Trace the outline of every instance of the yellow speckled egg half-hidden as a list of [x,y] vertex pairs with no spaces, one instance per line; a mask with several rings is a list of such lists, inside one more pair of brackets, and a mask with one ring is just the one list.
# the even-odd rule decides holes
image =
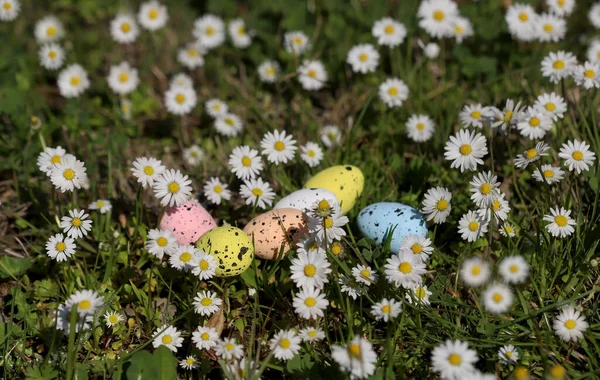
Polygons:
[[341,210],[345,213],[352,209],[357,199],[362,193],[364,185],[364,175],[358,167],[350,165],[338,165],[326,169],[316,174],[305,183],[304,188],[322,188],[330,191],[336,195],[341,206]]
[[202,250],[214,256],[217,262],[216,276],[221,277],[228,277],[238,275],[244,272],[250,265],[254,257],[254,252],[252,243],[247,234],[242,230],[238,228],[230,226],[216,227],[202,235],[196,244],[197,248]]

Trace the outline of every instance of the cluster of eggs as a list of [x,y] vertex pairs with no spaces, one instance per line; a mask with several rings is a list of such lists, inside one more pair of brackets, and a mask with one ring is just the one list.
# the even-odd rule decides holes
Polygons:
[[[299,239],[307,235],[307,223],[306,214],[316,202],[325,199],[340,207],[342,212],[346,213],[351,210],[362,193],[364,182],[363,174],[359,168],[349,165],[338,165],[326,169],[316,174],[306,182],[303,189],[294,192],[281,199],[271,210],[257,216],[248,223],[243,230],[232,226],[217,227],[216,221],[195,199],[177,207],[167,208],[160,222],[160,229],[170,229],[175,235],[179,245],[196,243],[197,247],[214,256],[218,264],[216,275],[222,277],[239,275],[249,268],[255,256],[261,259],[276,260],[293,248]],[[360,212],[357,221],[359,229],[367,237],[383,244],[389,234],[392,234],[392,251],[398,250],[400,244],[406,235],[413,234],[424,236],[427,232],[427,226],[421,215],[414,209],[403,204],[383,202],[369,205]]]

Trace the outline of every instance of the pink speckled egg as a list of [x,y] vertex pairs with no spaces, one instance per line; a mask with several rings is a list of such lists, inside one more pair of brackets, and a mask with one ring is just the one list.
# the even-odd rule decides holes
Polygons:
[[217,227],[217,223],[207,210],[202,207],[197,200],[190,200],[185,203],[177,207],[167,207],[160,223],[160,228],[171,230],[177,239],[179,245],[191,244],[196,242],[205,232]]

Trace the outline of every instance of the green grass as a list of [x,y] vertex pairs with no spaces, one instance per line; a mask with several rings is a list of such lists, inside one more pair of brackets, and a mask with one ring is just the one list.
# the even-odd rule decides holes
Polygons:
[[[599,181],[598,164],[580,175],[568,171],[560,184],[549,186],[534,181],[531,168],[514,168],[513,157],[533,145],[514,130],[508,137],[484,128],[490,153],[478,170],[491,170],[498,176],[511,208],[509,219],[518,229],[516,238],[501,237],[497,227],[472,244],[461,240],[457,225],[461,215],[475,208],[468,189],[472,174],[453,170],[443,156],[447,138],[460,129],[458,114],[465,104],[480,103],[502,108],[508,97],[531,105],[539,94],[552,91],[567,95],[568,112],[544,139],[553,148],[542,163],[562,164],[557,152],[566,140],[586,140],[600,156],[600,139],[597,126],[598,91],[579,88],[570,79],[564,88],[541,77],[540,62],[549,51],[570,50],[582,60],[593,33],[582,3],[569,19],[567,37],[561,43],[517,43],[508,36],[502,1],[461,2],[460,11],[473,22],[476,34],[461,45],[443,40],[441,58],[431,62],[423,56],[415,41],[428,38],[416,20],[417,0],[382,2],[340,1],[251,1],[241,5],[232,1],[166,2],[171,16],[167,28],[153,34],[143,30],[136,44],[124,47],[112,41],[107,27],[122,5],[139,6],[115,1],[60,0],[47,5],[25,0],[23,12],[15,22],[0,24],[3,58],[0,62],[0,217],[0,303],[3,317],[0,326],[0,363],[4,379],[99,378],[155,378],[160,370],[164,379],[175,377],[175,359],[166,349],[153,350],[151,337],[163,324],[175,324],[187,339],[176,355],[179,360],[192,353],[202,361],[195,373],[178,369],[180,378],[214,378],[223,372],[215,356],[195,349],[190,333],[206,320],[193,312],[193,296],[203,287],[225,296],[223,312],[209,322],[244,345],[246,353],[261,364],[264,378],[321,378],[341,375],[331,356],[331,347],[359,334],[371,340],[379,356],[375,378],[431,378],[430,350],[447,339],[465,340],[479,355],[478,369],[508,378],[516,366],[499,364],[497,350],[507,343],[519,348],[519,362],[539,378],[554,362],[565,366],[571,379],[600,378],[600,340],[598,245],[600,238]],[[323,162],[312,170],[297,157],[291,165],[267,167],[263,174],[280,198],[301,187],[315,172],[338,163],[360,166],[365,176],[364,192],[349,214],[345,257],[329,256],[333,271],[326,292],[330,305],[319,323],[328,338],[316,345],[303,344],[300,354],[286,363],[270,357],[267,342],[280,329],[307,326],[293,310],[289,258],[271,262],[256,260],[244,276],[203,282],[161,264],[143,248],[148,229],[156,228],[163,209],[149,191],[141,192],[129,169],[135,157],[152,156],[190,176],[198,193],[209,176],[220,176],[235,193],[241,184],[225,165],[232,148],[245,144],[257,148],[265,132],[283,128],[301,143],[318,140],[318,131],[326,124],[336,124],[343,130],[342,146],[327,150]],[[389,285],[384,277],[356,302],[341,293],[335,276],[363,262],[381,270],[391,252],[361,237],[355,219],[362,207],[381,201],[403,202],[419,209],[425,192],[436,185],[449,188],[453,195],[450,221],[428,228],[435,247],[424,282],[433,293],[430,307],[417,307],[404,302],[402,314],[390,323],[376,322],[370,314],[371,305],[385,297],[404,301],[404,290]],[[194,19],[209,11],[227,20],[240,16],[256,33],[252,46],[242,52],[228,43],[207,54],[205,66],[192,72],[199,101],[193,113],[182,118],[168,115],[161,99],[171,76],[184,69],[175,60],[177,48],[190,41]],[[532,266],[528,282],[514,288],[515,303],[509,313],[497,316],[484,312],[480,290],[463,285],[458,274],[462,260],[477,254],[494,262],[513,254],[523,255]],[[33,29],[36,20],[52,12],[66,25],[67,63],[80,63],[88,71],[93,86],[79,99],[65,99],[58,94],[55,74],[39,67]],[[102,294],[108,309],[122,311],[127,320],[116,328],[106,328],[103,317],[97,316],[91,329],[66,337],[54,328],[54,312],[73,292],[90,288]],[[56,263],[45,254],[46,239],[60,231],[57,221],[74,207],[85,208],[98,197],[112,200],[111,214],[93,213],[94,229],[85,239],[78,239],[78,253],[65,263]],[[354,75],[345,61],[347,51],[357,43],[375,43],[370,33],[373,21],[388,15],[407,25],[407,40],[396,50],[381,49],[381,64],[374,74]],[[61,146],[84,162],[91,181],[90,189],[60,194],[35,164],[43,146]],[[314,45],[308,55],[322,59],[330,77],[326,87],[316,93],[302,90],[294,74],[299,61],[281,48],[284,31],[305,30]],[[139,69],[141,84],[131,96],[132,118],[123,119],[118,99],[105,82],[109,67],[124,59]],[[242,135],[231,139],[216,135],[202,104],[211,97],[223,99],[246,124]],[[551,323],[563,305],[578,304],[590,325],[583,340],[566,344],[555,335]],[[235,195],[221,207],[202,202],[217,220],[243,227],[257,212]],[[556,239],[547,234],[542,217],[557,205],[570,209],[578,226],[570,238]],[[379,84],[392,75],[403,79],[411,91],[409,99],[401,108],[389,109],[376,96]],[[415,144],[406,136],[404,122],[414,113],[429,114],[437,124],[434,136],[427,143]],[[282,66],[282,79],[275,85],[260,84],[255,68],[265,59],[276,59]],[[192,167],[183,161],[182,149],[197,143],[207,154],[200,166]],[[40,118],[42,127],[32,127],[31,117]],[[248,294],[249,287],[257,290],[255,297]]]

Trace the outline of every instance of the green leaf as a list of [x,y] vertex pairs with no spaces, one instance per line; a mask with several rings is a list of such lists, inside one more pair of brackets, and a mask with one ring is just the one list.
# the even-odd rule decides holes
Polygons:
[[16,277],[26,272],[33,264],[31,259],[27,258],[18,258],[6,256],[2,256],[0,259],[0,279]]
[[42,280],[34,281],[35,297],[40,300],[46,300],[59,295],[59,289],[56,283],[55,283],[50,279],[47,278]]
[[74,380],[88,380],[88,378],[89,366],[85,364],[79,364],[81,365],[77,365],[76,370],[74,376]]
[[254,268],[251,267],[241,274],[241,277],[244,281],[249,287],[258,288],[258,286],[256,282],[256,278]]
[[177,361],[172,352],[165,346],[161,346],[154,352],[153,359],[158,371],[155,375],[153,379],[162,380],[168,380],[177,379]]
[[125,378],[128,380],[139,380],[150,379],[156,374],[158,369],[155,362],[155,359],[151,353],[147,351],[140,351],[132,356],[128,363],[125,364]]
[[31,367],[27,369],[26,374],[26,380],[50,380],[58,378],[58,371],[51,367],[49,364],[46,363],[39,367]]

